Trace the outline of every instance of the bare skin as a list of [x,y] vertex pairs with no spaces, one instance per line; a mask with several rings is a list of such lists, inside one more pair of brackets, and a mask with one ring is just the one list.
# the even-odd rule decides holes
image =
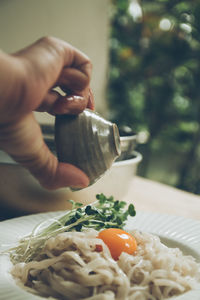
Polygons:
[[[19,163],[25,167],[35,176],[42,186],[48,189],[55,189],[66,186],[77,187],[85,187],[90,183],[87,175],[73,165],[64,163],[59,163],[56,157],[53,155],[44,142],[40,127],[34,116],[33,111],[48,112],[52,114],[77,114],[83,111],[87,107],[94,110],[94,100],[91,90],[89,86],[91,77],[92,66],[88,57],[81,52],[65,42],[55,38],[49,37],[47,38],[42,38],[32,45],[12,55],[10,55],[0,52],[0,149],[5,151]],[[62,96],[57,92],[52,89],[58,86],[65,90],[70,91],[70,95],[66,96]]]

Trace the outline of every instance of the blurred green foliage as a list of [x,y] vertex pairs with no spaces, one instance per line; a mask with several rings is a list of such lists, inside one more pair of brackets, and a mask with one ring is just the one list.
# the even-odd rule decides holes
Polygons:
[[138,150],[143,153],[143,161],[139,170],[139,175],[170,184],[193,193],[200,194],[200,0],[142,0],[112,0],[111,15],[110,62],[108,91],[110,118],[119,125],[128,125],[136,132],[145,132],[149,134],[148,142],[138,146]]

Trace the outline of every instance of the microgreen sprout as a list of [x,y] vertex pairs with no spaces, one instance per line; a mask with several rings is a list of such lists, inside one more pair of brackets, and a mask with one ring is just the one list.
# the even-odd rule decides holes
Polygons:
[[[55,236],[60,233],[68,231],[81,231],[87,228],[92,228],[99,231],[99,230],[107,228],[123,228],[128,216],[135,216],[136,212],[133,204],[129,204],[128,209],[125,209],[126,203],[127,202],[116,200],[112,197],[106,197],[103,193],[95,195],[97,200],[93,205],[82,206],[83,205],[72,200],[68,200],[72,205],[72,209],[68,211],[61,217],[53,222],[47,227],[40,231],[35,234],[32,234],[22,239],[17,247],[10,249],[12,259],[14,263],[21,262],[26,262],[30,261],[36,257],[38,253],[42,250],[47,239]],[[41,224],[37,225],[41,227]]]

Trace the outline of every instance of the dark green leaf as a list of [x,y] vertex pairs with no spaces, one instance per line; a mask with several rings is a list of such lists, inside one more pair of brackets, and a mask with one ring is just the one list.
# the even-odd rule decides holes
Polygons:
[[117,217],[116,220],[117,224],[120,225],[123,223],[121,218],[119,217]]
[[136,214],[136,212],[133,204],[130,204],[128,208],[129,215],[131,216],[135,216]]
[[79,224],[75,226],[75,230],[77,231],[81,231],[83,225],[81,224]]

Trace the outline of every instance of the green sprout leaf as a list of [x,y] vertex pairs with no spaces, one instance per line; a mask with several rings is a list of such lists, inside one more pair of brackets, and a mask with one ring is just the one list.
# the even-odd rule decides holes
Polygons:
[[130,216],[135,216],[136,214],[135,208],[133,204],[130,204],[128,208],[128,212]]
[[[13,253],[11,253],[11,258],[14,263],[21,262],[27,262],[33,260],[42,249],[47,239],[55,236],[60,233],[70,231],[81,231],[87,228],[92,228],[98,231],[107,228],[122,228],[125,226],[128,216],[135,216],[136,212],[133,204],[129,204],[128,209],[125,209],[126,203],[127,202],[116,200],[112,197],[107,197],[103,194],[96,195],[97,201],[92,205],[88,205],[84,207],[81,203],[77,203],[72,200],[68,201],[72,204],[72,209],[66,212],[63,216],[58,219],[56,219],[47,227],[41,231],[37,232],[37,228],[28,236],[21,240],[19,246],[9,250]],[[41,224],[39,224],[38,227],[39,228]]]

